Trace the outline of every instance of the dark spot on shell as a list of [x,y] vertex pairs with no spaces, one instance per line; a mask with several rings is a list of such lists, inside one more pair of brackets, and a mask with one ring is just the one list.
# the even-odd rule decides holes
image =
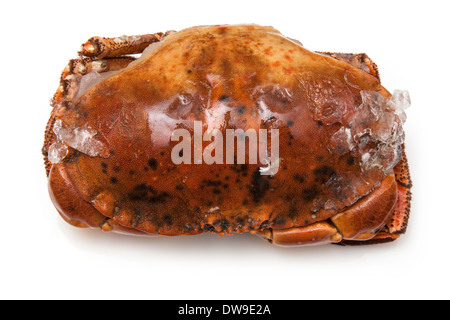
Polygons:
[[223,183],[219,180],[203,180],[203,184],[204,183],[208,186],[212,186],[217,187],[221,185]]
[[135,173],[135,171],[131,170],[129,172],[130,175],[134,175]]
[[104,162],[101,162],[101,166],[105,169],[109,168],[108,167],[108,164]]
[[326,183],[333,174],[335,174],[335,171],[330,167],[325,165],[315,169],[313,172],[316,177],[316,182],[325,183]]
[[319,190],[317,186],[312,186],[314,187],[308,188],[302,191],[302,197],[306,202],[310,202],[314,200],[317,196],[319,194]]
[[291,219],[294,219],[298,214],[298,209],[297,202],[291,202],[289,208],[289,212],[288,214]]
[[118,177],[111,177],[110,182],[114,184],[116,184],[120,181],[116,178]]
[[129,199],[133,201],[144,201],[150,203],[162,203],[166,202],[166,199],[171,196],[166,192],[159,192],[156,190],[151,186],[144,183],[142,184],[136,185],[133,189],[128,195]]
[[221,190],[216,188],[214,188],[213,191],[214,194],[221,194]]
[[258,169],[252,174],[252,178],[251,183],[249,187],[249,190],[252,196],[253,201],[255,202],[259,202],[265,195],[267,191],[270,187],[270,183],[266,176],[261,175]]
[[180,184],[179,184],[177,185],[176,185],[175,189],[181,191],[184,189],[184,186]]
[[158,164],[157,160],[154,158],[152,158],[148,160],[148,164],[153,170],[157,170]]
[[120,167],[116,166],[113,168],[113,171],[117,173],[120,172]]
[[164,224],[165,224],[169,226],[171,226],[173,224],[172,217],[169,215],[164,215],[163,220]]
[[102,173],[107,174],[107,170],[106,169],[102,169]]
[[284,225],[286,222],[286,218],[280,215],[278,216],[273,220],[272,225]]
[[348,166],[352,166],[356,164],[356,160],[355,157],[351,156],[348,158],[347,159],[347,164]]
[[241,106],[237,108],[238,113],[240,114],[244,114],[246,111],[246,106]]
[[232,170],[236,172],[236,173],[245,173],[245,175],[243,174],[243,176],[245,176],[247,175],[247,172],[249,168],[249,166],[250,165],[246,164],[239,165],[235,163],[232,168]]
[[317,123],[318,127],[322,127],[323,126],[323,122],[322,121],[318,121]]
[[287,122],[287,124],[290,128],[291,127],[294,125],[294,122],[290,120]]
[[296,174],[295,173],[293,177],[294,179],[295,180],[300,183],[304,183],[305,179],[302,175]]
[[219,99],[220,101],[227,102],[229,100],[229,96],[225,95],[222,95]]

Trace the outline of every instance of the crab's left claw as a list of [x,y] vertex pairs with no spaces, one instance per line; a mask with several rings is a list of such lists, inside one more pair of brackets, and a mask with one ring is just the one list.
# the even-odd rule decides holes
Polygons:
[[363,198],[345,211],[334,216],[328,221],[318,222],[309,226],[284,229],[267,229],[262,231],[262,235],[270,242],[277,245],[284,246],[312,245],[316,244],[335,243],[351,241],[366,241],[374,238],[377,234],[386,224],[392,215],[397,201],[397,184],[393,173],[384,179],[379,187],[369,195]]
[[65,167],[64,164],[54,164],[51,168],[49,176],[49,194],[58,212],[68,223],[77,227],[88,228],[88,227],[97,228],[102,225],[106,218],[99,212],[88,202],[82,199],[76,188],[73,184]]

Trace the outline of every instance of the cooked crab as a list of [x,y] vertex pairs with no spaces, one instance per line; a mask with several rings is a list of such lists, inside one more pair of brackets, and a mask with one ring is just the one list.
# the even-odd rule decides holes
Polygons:
[[[71,225],[137,235],[194,235],[206,232],[225,234],[250,232],[281,246],[313,245],[330,243],[365,244],[393,241],[405,232],[410,209],[411,183],[404,148],[404,110],[409,104],[409,95],[404,91],[389,92],[381,85],[377,66],[364,54],[318,53],[305,49],[300,42],[285,37],[273,28],[253,25],[196,27],[176,32],[114,38],[92,38],[83,45],[78,59],[71,60],[61,76],[61,84],[52,101],[53,109],[46,130],[43,150],[52,202],[63,218]],[[193,134],[195,123],[201,122],[202,135],[214,130],[225,135],[228,129],[278,130],[279,154],[276,171],[264,176],[264,162],[235,161],[231,163],[189,161],[173,163],[173,150],[177,143],[172,133],[179,128]],[[204,153],[208,146],[205,142],[199,151]]]

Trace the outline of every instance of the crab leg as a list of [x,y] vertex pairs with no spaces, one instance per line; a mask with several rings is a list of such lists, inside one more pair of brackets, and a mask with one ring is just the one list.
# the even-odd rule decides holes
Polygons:
[[90,58],[79,58],[70,60],[68,64],[63,71],[61,77],[60,84],[53,98],[53,105],[57,105],[65,101],[73,101],[77,94],[82,77],[83,76],[91,72],[95,72],[102,73],[110,71],[117,71],[123,69],[131,62],[136,59],[132,57],[118,57],[120,58],[108,59],[103,59],[94,61]]
[[53,97],[52,102],[53,109],[45,131],[44,146],[42,150],[46,169],[48,175],[51,166],[47,158],[48,156],[48,148],[55,140],[55,136],[53,132],[53,127],[56,119],[59,112],[62,112],[64,107],[73,102],[77,95],[79,90],[82,77],[91,72],[103,73],[110,71],[117,71],[129,66],[127,65],[136,59],[132,57],[119,57],[117,58],[96,60],[94,61],[90,58],[80,58],[70,60],[68,64],[63,71],[61,75],[60,84],[56,92]]
[[175,32],[173,31],[167,31],[169,32],[131,36],[122,36],[114,38],[109,38],[93,37],[83,44],[80,53],[82,56],[90,57],[95,60],[107,57],[116,57],[131,54],[141,53],[148,45],[159,41],[166,36]]

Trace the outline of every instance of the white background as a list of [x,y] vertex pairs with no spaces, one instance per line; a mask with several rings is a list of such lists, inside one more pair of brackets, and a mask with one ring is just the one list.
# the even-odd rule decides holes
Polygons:
[[[0,15],[1,45],[1,127],[0,298],[121,299],[355,299],[381,299],[450,298],[449,228],[450,224],[449,193],[450,65],[447,58],[450,49],[447,1],[297,1],[266,0],[252,1],[81,1],[10,1],[3,3]],[[60,73],[69,59],[75,57],[80,44],[93,35],[112,36],[151,33],[199,25],[224,23],[254,23],[274,26],[289,37],[298,39],[309,49],[320,51],[349,52],[366,52],[379,66],[384,86],[389,90],[408,89],[414,105],[409,109],[406,128],[407,148],[414,183],[412,213],[407,235],[392,244],[364,247],[277,248],[249,235],[225,236],[206,235],[191,237],[136,238],[71,227],[59,217],[48,196],[41,150],[45,125],[50,112],[49,100],[58,86]]]

